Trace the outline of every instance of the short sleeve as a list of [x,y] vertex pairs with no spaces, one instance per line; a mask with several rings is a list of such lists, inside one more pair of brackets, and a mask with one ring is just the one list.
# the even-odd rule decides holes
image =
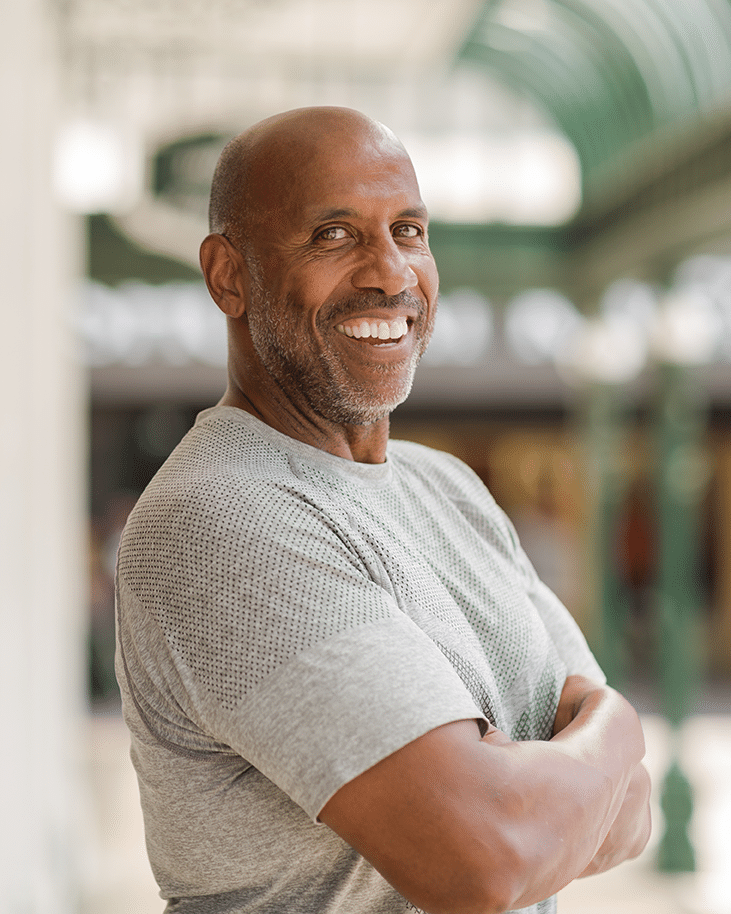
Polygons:
[[[146,711],[149,727],[184,751],[202,741],[169,711],[180,707],[193,729],[237,752],[283,790],[314,819],[325,803],[343,784],[429,730],[457,719],[485,719],[456,671],[431,639],[401,610],[387,590],[374,580],[361,547],[349,540],[348,530],[302,495],[272,485],[264,492],[237,487],[197,504],[187,495],[155,503],[154,492],[136,509],[123,538],[119,561],[120,643],[127,656],[126,676],[145,679],[146,701],[158,704],[154,715]],[[226,509],[211,511],[209,505],[223,502]]]
[[344,784],[424,733],[453,720],[485,718],[456,672],[433,642],[407,617],[399,613],[385,621],[340,634],[296,656],[263,682],[236,715],[222,715],[212,727],[230,739],[232,746],[289,795],[314,819],[330,797]]

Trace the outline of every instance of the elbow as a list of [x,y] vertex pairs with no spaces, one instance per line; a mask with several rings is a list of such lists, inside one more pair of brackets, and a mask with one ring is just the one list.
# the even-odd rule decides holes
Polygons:
[[535,874],[531,873],[525,856],[516,853],[504,858],[498,867],[485,874],[480,882],[478,891],[473,892],[469,898],[462,898],[462,904],[455,908],[454,904],[444,910],[452,914],[457,910],[462,914],[504,914],[543,900],[545,896],[539,890],[536,894]]
[[409,887],[413,890],[403,892],[415,906],[433,914],[504,914],[524,905],[518,904],[530,880],[528,873],[529,865],[525,855],[518,854],[516,847],[505,841],[493,842],[490,847],[480,847],[478,840],[473,848],[474,854],[466,853],[458,860],[453,859],[450,865],[425,883]]
[[524,829],[517,828],[504,831],[498,840],[493,840],[489,849],[485,848],[479,859],[473,859],[473,864],[467,873],[464,869],[459,879],[459,887],[435,914],[484,914],[503,914],[543,900],[554,892],[545,893],[546,881],[539,876],[545,867],[545,843],[542,852],[537,835],[526,835]]

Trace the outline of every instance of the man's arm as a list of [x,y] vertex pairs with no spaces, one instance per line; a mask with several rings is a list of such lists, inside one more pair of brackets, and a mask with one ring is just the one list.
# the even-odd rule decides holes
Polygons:
[[[628,859],[634,858],[643,850],[649,839],[651,828],[649,804],[651,785],[649,775],[643,764],[639,764],[633,771],[619,809],[601,847],[581,876],[593,875],[607,870]],[[599,726],[599,719],[591,712],[600,694],[595,691],[595,684],[581,676],[569,676],[566,681],[562,694],[562,698],[554,725],[554,744],[575,738],[574,734],[592,714],[592,726]],[[582,738],[587,733],[582,730]]]
[[580,875],[583,877],[604,872],[624,861],[638,856],[646,846],[651,830],[651,823],[649,806],[650,788],[650,778],[645,766],[641,764],[635,769],[619,812],[611,827],[603,844],[589,865]]
[[433,914],[493,914],[529,905],[553,894],[601,859],[608,841],[616,863],[622,855],[623,837],[611,833],[612,824],[623,816],[623,802],[644,753],[644,741],[637,714],[617,692],[579,677],[568,677],[559,705],[556,736],[549,742],[514,742],[494,728],[481,738],[476,721],[458,721],[435,729],[394,753],[341,788],[324,806],[320,818],[376,867],[388,881],[410,901]]

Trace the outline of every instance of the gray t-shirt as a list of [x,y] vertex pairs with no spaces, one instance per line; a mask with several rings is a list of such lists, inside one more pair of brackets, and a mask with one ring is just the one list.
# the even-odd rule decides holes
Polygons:
[[[519,545],[512,526],[477,477],[456,458],[412,443],[391,441],[384,465],[351,463],[284,436],[237,408],[218,407],[205,411],[144,492],[122,536],[118,564],[118,673],[140,789],[149,858],[169,911],[226,914],[394,914],[415,909],[345,842],[316,820],[324,804],[342,785],[428,730],[458,719],[490,720],[514,739],[548,739],[566,672],[603,677],[572,617],[537,577]],[[554,912],[554,899],[525,910]]]

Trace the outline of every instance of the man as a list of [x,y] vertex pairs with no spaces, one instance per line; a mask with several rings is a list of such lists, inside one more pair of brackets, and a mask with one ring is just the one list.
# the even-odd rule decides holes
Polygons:
[[149,856],[169,912],[387,913],[420,910],[438,912],[554,911],[553,893],[582,873],[598,872],[640,852],[650,832],[642,731],[632,707],[608,687],[570,615],[536,577],[505,517],[474,474],[453,458],[413,444],[388,441],[389,412],[405,398],[433,327],[439,281],[427,240],[428,219],[409,157],[390,130],[349,109],[315,108],[287,112],[256,125],[225,148],[213,179],[210,234],[201,246],[201,265],[212,297],[228,318],[229,386],[219,405],[203,413],[142,496],[123,535],[118,564],[118,670],[140,788]]

